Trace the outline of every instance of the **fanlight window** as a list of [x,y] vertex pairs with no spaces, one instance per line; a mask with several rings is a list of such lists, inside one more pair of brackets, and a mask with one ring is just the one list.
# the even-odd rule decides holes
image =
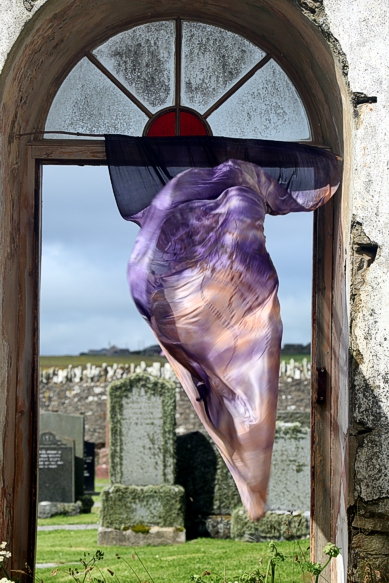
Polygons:
[[[302,102],[291,80],[271,56],[239,35],[211,25],[177,19],[144,24],[116,35],[84,57],[69,74],[58,91],[47,118],[46,131],[63,131],[95,134],[118,133],[137,136],[206,135],[221,135],[233,137],[284,140],[311,140],[311,134],[307,115]],[[64,137],[54,134],[47,134],[51,138]]]

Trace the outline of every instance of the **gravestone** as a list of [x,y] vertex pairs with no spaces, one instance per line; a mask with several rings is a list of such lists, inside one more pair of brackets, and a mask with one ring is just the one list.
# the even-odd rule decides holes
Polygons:
[[310,424],[310,414],[301,412],[287,412],[283,420],[277,421],[275,439],[273,450],[272,464],[267,503],[269,510],[284,511],[309,511],[310,507],[311,484],[310,479],[311,475],[310,454],[311,445]]
[[84,444],[84,492],[86,493],[93,494],[95,485],[95,445],[93,442],[89,442],[85,441]]
[[55,433],[46,431],[41,433],[39,441],[39,502],[54,502],[73,503],[75,499],[74,446],[73,440],[62,437],[58,437]]
[[98,545],[117,545],[134,546],[180,543],[185,541],[184,517],[185,495],[183,488],[174,484],[175,472],[175,387],[173,383],[146,373],[137,373],[119,381],[111,382],[108,392],[110,439],[110,474],[112,486],[103,490],[101,497],[100,524],[98,535]]
[[[184,487],[186,498],[186,527],[189,538],[208,536],[215,538],[230,538],[231,526],[235,524],[234,536],[246,541],[245,536],[250,537],[254,531],[264,537],[266,521],[259,530],[251,526],[242,532],[250,522],[246,514],[242,515],[240,497],[234,481],[216,446],[204,432],[195,431],[177,436],[177,472],[176,483]],[[267,502],[268,509],[273,512],[268,519],[273,538],[277,538],[280,531],[274,527],[278,520],[279,525],[284,524],[286,512],[295,512],[297,516],[304,516],[301,520],[302,528],[306,532],[308,523],[304,513],[308,512],[310,507],[310,414],[305,412],[285,411],[278,414]],[[296,518],[294,525],[301,519]],[[239,506],[239,513],[234,512]]]
[[138,373],[119,381],[113,382],[108,389],[109,409],[110,443],[110,477],[112,483],[141,486],[165,484],[174,484],[175,470],[175,389],[174,383],[143,373]]
[[73,440],[75,445],[75,496],[80,498],[84,493],[84,417],[81,415],[74,415],[50,412],[41,412],[40,417],[40,432],[54,432],[56,435]]

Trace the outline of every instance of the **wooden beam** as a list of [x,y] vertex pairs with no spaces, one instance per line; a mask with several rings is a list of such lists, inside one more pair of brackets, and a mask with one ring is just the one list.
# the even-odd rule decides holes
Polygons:
[[105,149],[105,144],[104,140],[93,140],[50,139],[31,142],[28,145],[31,152],[31,157],[44,163],[62,164],[83,163],[95,163],[101,165],[107,164]]

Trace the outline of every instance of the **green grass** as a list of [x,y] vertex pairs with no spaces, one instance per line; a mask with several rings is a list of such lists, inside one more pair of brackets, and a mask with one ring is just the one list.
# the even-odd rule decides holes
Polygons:
[[70,364],[73,366],[77,366],[81,365],[84,367],[89,363],[100,367],[104,361],[109,365],[116,363],[121,364],[128,364],[133,363],[137,365],[142,361],[144,361],[148,367],[154,362],[167,363],[166,357],[156,356],[130,355],[125,357],[123,356],[103,356],[99,355],[77,356],[64,356],[40,356],[40,369],[49,369],[53,367],[64,369]]
[[[167,362],[166,358],[159,356],[147,356],[135,355],[124,357],[113,357],[93,355],[94,356],[40,356],[40,368],[42,369],[58,368],[65,369],[70,364],[73,366],[77,366],[81,365],[84,367],[89,363],[100,367],[104,361],[109,365],[111,365],[115,363],[126,364],[134,363],[135,365],[139,365],[141,361],[145,361],[146,365],[149,366],[154,362],[159,362],[163,363]],[[300,354],[284,355],[281,351],[281,360],[285,360],[288,362],[292,357],[296,362],[301,363],[304,357],[310,362],[310,355]]]
[[97,524],[99,520],[99,508],[92,507],[91,513],[87,514],[82,514],[74,516],[68,516],[58,515],[48,518],[43,518],[38,519],[38,526],[55,525],[61,525],[59,526],[68,525],[91,524]]
[[[231,576],[238,576],[246,571],[251,571],[259,566],[259,560],[263,560],[263,568],[264,572],[269,558],[268,543],[243,543],[230,540],[197,539],[181,545],[154,547],[143,547],[135,549],[149,570],[155,583],[189,583],[191,574],[201,575],[205,570],[222,574],[226,568],[227,581],[234,581]],[[52,568],[37,569],[37,578],[45,583],[52,581],[58,583],[70,580],[67,571],[69,563],[76,563],[86,553],[94,553],[97,549],[97,531],[55,531],[38,533],[37,563],[62,563],[54,579],[51,575]],[[102,568],[107,581],[137,582],[127,564],[115,557],[115,552],[124,558],[137,570],[141,581],[151,581],[138,560],[131,559],[134,549],[123,547],[99,547],[104,553],[104,560],[98,563]],[[301,573],[298,566],[293,559],[298,551],[297,542],[277,542],[277,549],[289,557],[277,572],[276,581],[282,583],[301,582]],[[108,566],[118,578],[112,577],[105,571]],[[310,541],[304,540],[301,545],[305,550],[308,546]]]

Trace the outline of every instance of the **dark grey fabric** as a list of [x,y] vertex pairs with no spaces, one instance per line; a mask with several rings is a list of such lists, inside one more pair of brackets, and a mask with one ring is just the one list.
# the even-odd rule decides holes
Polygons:
[[296,143],[249,139],[239,139],[220,137],[163,137],[159,138],[135,137],[120,135],[105,135],[107,160],[112,184],[119,211],[125,220],[132,220],[135,215],[147,207],[155,196],[170,179],[186,169],[194,167],[203,168],[216,166],[230,159],[240,160],[256,164],[274,178],[288,191],[297,191],[314,190],[328,185],[329,175],[331,187],[337,185],[340,179],[339,163],[334,155],[324,149]]

